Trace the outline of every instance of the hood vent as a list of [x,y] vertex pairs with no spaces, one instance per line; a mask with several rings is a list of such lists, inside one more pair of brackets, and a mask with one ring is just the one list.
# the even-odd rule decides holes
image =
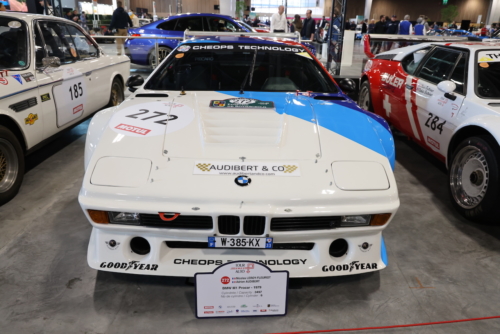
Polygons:
[[325,96],[319,95],[321,96],[315,96],[314,99],[319,100],[346,100],[345,97],[335,96]]
[[156,98],[165,98],[170,96],[167,94],[156,93],[152,93],[150,94],[138,94],[134,97],[139,97]]

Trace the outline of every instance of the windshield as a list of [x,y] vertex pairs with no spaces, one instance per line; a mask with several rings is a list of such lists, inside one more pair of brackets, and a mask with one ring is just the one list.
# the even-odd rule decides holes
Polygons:
[[24,22],[19,20],[7,17],[0,17],[0,69],[18,69],[26,67],[27,63],[27,28]]
[[[296,46],[290,46],[243,44],[196,44],[191,45],[182,45],[162,64],[160,69],[149,79],[144,89],[159,90],[186,90],[209,91],[219,90],[230,91],[240,90],[247,74],[253,79],[245,81],[244,91],[263,91],[270,92],[277,91],[284,92],[307,91],[327,93],[337,93],[338,89],[328,75],[302,47]],[[257,52],[254,67],[252,65],[256,48]],[[249,72],[253,67],[253,73]]]
[[476,72],[477,70],[477,95],[482,98],[492,98],[496,99],[500,98],[500,50],[492,50],[488,51],[482,51],[478,52],[478,62]]

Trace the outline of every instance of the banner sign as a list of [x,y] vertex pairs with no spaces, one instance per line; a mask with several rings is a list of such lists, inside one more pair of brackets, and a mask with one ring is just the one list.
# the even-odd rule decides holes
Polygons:
[[273,271],[261,263],[250,261],[234,261],[220,266],[211,273],[199,273],[195,274],[196,318],[235,317],[280,316],[286,315],[287,311],[288,280],[289,271]]

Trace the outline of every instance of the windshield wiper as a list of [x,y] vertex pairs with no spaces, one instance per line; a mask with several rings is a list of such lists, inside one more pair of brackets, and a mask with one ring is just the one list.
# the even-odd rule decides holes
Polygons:
[[252,66],[251,67],[247,73],[243,82],[240,89],[240,94],[244,94],[244,88],[246,84],[247,80],[250,74],[250,79],[249,86],[251,86],[252,82],[253,74],[253,70],[255,65],[257,53],[257,49],[256,48],[252,62]]

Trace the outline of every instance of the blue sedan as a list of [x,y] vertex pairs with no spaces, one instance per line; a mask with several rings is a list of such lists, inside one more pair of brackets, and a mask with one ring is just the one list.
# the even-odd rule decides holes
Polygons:
[[[196,31],[217,31],[236,32],[240,31],[247,32],[252,32],[228,16],[216,14],[207,14],[198,13],[194,14],[185,14],[173,15],[166,19],[157,21],[138,28],[129,29],[129,36],[162,37],[183,37],[185,30]],[[134,64],[156,66],[155,45],[155,39],[128,39],[125,44],[125,49],[126,53]],[[180,40],[170,39],[158,39],[158,49],[160,62],[177,46]]]

